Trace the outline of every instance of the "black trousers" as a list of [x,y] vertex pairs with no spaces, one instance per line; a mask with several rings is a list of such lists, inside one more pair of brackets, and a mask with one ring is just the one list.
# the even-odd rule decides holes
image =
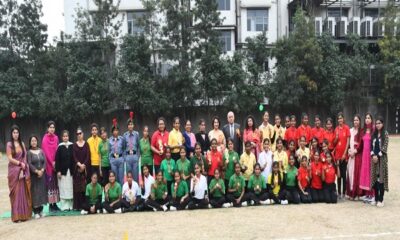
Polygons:
[[158,199],[154,200],[149,197],[145,202],[145,206],[152,209],[163,210],[162,206],[164,205],[168,206],[170,200],[168,196],[164,199]]
[[178,210],[184,210],[188,204],[190,199],[188,198],[190,197],[186,197],[182,203],[181,201],[181,197],[177,197],[171,200],[171,206],[173,206]]
[[312,202],[312,198],[310,188],[306,188],[305,190],[304,188],[304,192],[308,194],[306,195],[305,193],[304,195],[302,191],[299,191],[300,198],[302,203],[310,203]]
[[104,203],[103,201],[103,205],[102,207],[109,213],[114,213],[116,209],[118,209],[122,207],[121,201],[116,202],[113,206],[110,206],[111,202],[107,201],[105,201]]
[[254,191],[250,191],[246,193],[246,199],[249,201],[254,201],[254,205],[260,205],[260,201],[264,201],[268,199],[268,193],[266,192],[262,192],[258,194],[257,195]]
[[272,199],[276,204],[280,204],[282,200],[286,200],[286,191],[282,189],[281,189],[278,194],[279,195],[275,195],[271,190],[269,193],[269,199]]
[[227,198],[227,202],[229,202],[233,203],[233,206],[236,207],[241,207],[241,203],[242,203],[248,200],[247,197],[247,196],[248,195],[244,194],[240,202],[238,204],[236,200],[237,199],[239,199],[235,197],[232,193],[228,193]]
[[381,182],[376,181],[374,185],[375,197],[375,201],[378,202],[383,202],[384,198],[384,191],[385,191],[384,187],[384,183],[379,183]]
[[298,204],[300,203],[300,197],[299,192],[297,187],[287,186],[286,187],[286,197],[289,202],[289,203]]
[[167,186],[168,196],[172,197],[172,188],[171,190],[172,183],[175,181],[167,181]]
[[225,202],[225,198],[223,195],[222,197],[216,198],[212,198],[210,199],[210,203],[213,208],[221,208]]
[[208,208],[209,201],[207,199],[203,199],[191,198],[188,204],[188,209],[192,210],[199,209],[204,209]]
[[124,211],[128,212],[139,211],[143,210],[144,206],[143,205],[144,202],[142,198],[138,197],[137,197],[134,202],[133,204],[132,204],[125,199],[121,199],[121,204]]
[[336,184],[334,183],[324,183],[323,189],[324,197],[326,203],[337,203],[337,197]]
[[83,210],[87,211],[89,214],[93,214],[94,213],[90,212],[90,208],[93,206],[95,207],[95,213],[97,213],[97,210],[101,210],[102,208],[101,204],[100,202],[96,202],[96,204],[92,205],[93,204],[89,204],[86,200],[85,202],[82,206]]
[[312,201],[314,203],[325,202],[324,194],[323,189],[316,189],[312,188],[310,189]]
[[346,177],[347,165],[347,161],[339,161],[338,164],[339,164],[340,178],[337,178],[338,188],[338,193],[339,195],[347,193],[346,192]]
[[101,167],[102,175],[103,175],[101,178],[99,174],[100,179],[99,182],[103,187],[108,183],[109,179],[109,173],[111,169],[111,167]]

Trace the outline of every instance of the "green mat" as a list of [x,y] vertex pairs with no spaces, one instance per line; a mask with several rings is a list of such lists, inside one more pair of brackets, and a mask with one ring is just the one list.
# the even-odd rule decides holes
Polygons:
[[[80,215],[80,212],[78,211],[67,211],[51,212],[50,214],[48,205],[45,205],[43,211],[45,213],[46,217],[49,216],[75,216]],[[4,219],[11,218],[11,212],[9,211],[1,214],[0,218]]]

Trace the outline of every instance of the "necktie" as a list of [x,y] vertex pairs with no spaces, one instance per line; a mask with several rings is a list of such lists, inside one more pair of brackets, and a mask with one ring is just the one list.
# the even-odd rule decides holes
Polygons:
[[230,135],[233,140],[234,138],[234,128],[232,123],[230,126]]

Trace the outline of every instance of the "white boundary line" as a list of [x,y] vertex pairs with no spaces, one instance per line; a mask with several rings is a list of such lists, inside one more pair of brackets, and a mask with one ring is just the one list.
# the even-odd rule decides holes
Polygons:
[[304,240],[323,239],[342,239],[361,238],[375,238],[382,237],[395,236],[399,236],[400,234],[400,232],[384,232],[380,233],[375,233],[355,234],[344,235],[328,236],[322,236],[316,237],[308,236],[310,237],[290,238],[275,238],[275,240]]

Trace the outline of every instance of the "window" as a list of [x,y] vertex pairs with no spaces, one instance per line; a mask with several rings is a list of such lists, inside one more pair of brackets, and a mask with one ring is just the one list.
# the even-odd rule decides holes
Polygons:
[[342,16],[343,17],[347,17],[348,15],[348,9],[341,8],[343,9],[337,8],[328,8],[328,17],[333,17],[338,18]]
[[231,51],[231,45],[232,41],[231,36],[231,31],[221,31],[219,36],[221,44],[221,51],[225,53],[229,51]]
[[230,1],[232,0],[217,0],[218,8],[218,10],[230,10]]
[[[364,16],[367,17],[377,18],[378,16],[378,9],[372,8],[368,8],[364,10]],[[382,17],[382,13],[381,11],[381,15]]]
[[248,9],[247,12],[247,31],[268,31],[268,10],[266,9]]
[[144,31],[143,27],[140,23],[141,19],[144,17],[145,13],[145,11],[137,11],[133,12],[128,12],[127,15],[128,34],[133,35],[140,33],[141,33]]

